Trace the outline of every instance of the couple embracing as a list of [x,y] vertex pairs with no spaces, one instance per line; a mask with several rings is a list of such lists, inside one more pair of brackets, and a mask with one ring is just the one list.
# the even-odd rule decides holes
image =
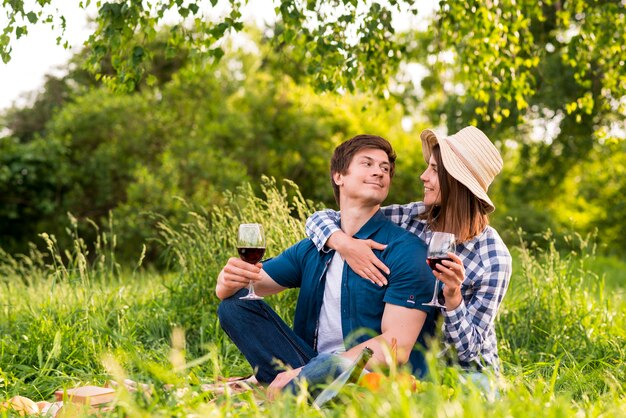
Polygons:
[[[498,234],[488,223],[488,215],[495,209],[486,191],[503,166],[500,154],[484,133],[470,125],[452,136],[438,136],[428,129],[421,134],[422,148],[428,167],[420,177],[424,188],[423,201],[382,207],[394,175],[396,154],[387,140],[374,135],[358,135],[335,148],[330,165],[331,183],[340,212],[328,210],[316,213],[306,221],[308,237],[273,258],[255,265],[232,257],[218,276],[216,294],[222,301],[218,309],[221,326],[241,351],[253,368],[258,381],[269,385],[270,396],[281,390],[295,391],[303,380],[312,388],[333,379],[349,366],[366,346],[374,352],[366,367],[384,366],[393,341],[397,363],[408,365],[416,377],[427,375],[424,353],[429,335],[433,334],[435,326],[435,309],[424,304],[431,299],[436,283],[444,285],[439,294],[445,306],[440,313],[443,317],[443,340],[448,348],[453,348],[459,365],[475,376],[488,369],[498,374],[499,366],[494,321],[499,306],[506,292],[511,274],[511,256]],[[259,295],[271,295],[296,286],[299,290],[292,329],[264,301],[239,300],[251,280]],[[435,230],[455,234],[457,251],[431,271],[426,262],[426,246]]]

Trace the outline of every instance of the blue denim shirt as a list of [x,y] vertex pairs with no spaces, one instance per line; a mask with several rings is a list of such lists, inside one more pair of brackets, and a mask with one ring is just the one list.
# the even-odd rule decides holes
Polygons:
[[[434,326],[434,314],[432,308],[421,305],[431,300],[435,279],[426,262],[426,246],[419,238],[392,223],[379,211],[353,236],[360,239],[371,239],[388,245],[384,251],[374,251],[376,255],[390,270],[388,285],[381,287],[358,276],[346,263],[342,275],[341,310],[343,338],[347,350],[352,347],[381,333],[381,321],[386,303],[426,311],[428,316],[418,339],[418,346],[425,346],[424,336],[433,332]],[[317,350],[317,332],[325,285],[327,268],[335,252],[320,253],[311,240],[305,239],[289,248],[278,256],[263,262],[263,268],[273,280],[282,286],[290,288],[300,288],[294,319],[294,331],[313,348]],[[410,360],[415,373],[420,376],[425,373],[426,367],[423,356],[418,347],[412,354]]]

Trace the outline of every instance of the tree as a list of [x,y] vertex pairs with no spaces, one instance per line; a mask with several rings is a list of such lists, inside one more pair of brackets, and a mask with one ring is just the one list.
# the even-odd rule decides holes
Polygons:
[[[147,245],[146,260],[154,261],[159,251],[153,240],[156,222],[166,218],[172,224],[185,223],[189,211],[211,211],[224,201],[224,191],[233,190],[243,182],[251,182],[258,193],[262,176],[293,180],[306,198],[334,205],[334,200],[329,192],[328,157],[339,142],[357,133],[374,132],[392,140],[407,167],[394,178],[396,199],[407,200],[413,197],[414,172],[409,168],[418,156],[416,134],[410,135],[401,128],[402,109],[389,107],[364,95],[318,95],[309,85],[299,85],[275,63],[277,52],[262,41],[250,52],[225,44],[226,54],[216,66],[199,68],[191,63],[176,70],[168,80],[153,87],[143,85],[130,94],[118,94],[88,81],[79,84],[74,74],[61,80],[65,96],[55,104],[53,112],[45,105],[52,92],[42,91],[34,106],[11,110],[4,116],[16,135],[0,139],[0,202],[0,246],[12,252],[24,251],[39,231],[54,234],[62,245],[69,213],[78,220],[87,218],[101,226],[107,224],[111,211],[120,259],[136,260],[145,241]],[[79,231],[88,243],[96,237],[90,223]],[[251,43],[258,39],[258,33],[250,36]],[[79,53],[74,59],[79,60],[85,54]]]
[[[580,89],[580,94],[564,103],[567,114],[575,113],[579,121],[593,113],[625,113],[626,77],[624,70],[626,58],[626,22],[624,1],[615,0],[514,0],[457,2],[452,0],[440,0],[428,31],[433,37],[426,50],[438,63],[433,67],[442,75],[444,70],[452,70],[452,85],[463,85],[465,99],[473,102],[474,119],[498,123],[511,118],[517,119],[530,109],[531,99],[545,82],[538,71],[545,59],[558,55]],[[410,61],[414,38],[397,36],[393,23],[393,13],[417,14],[421,5],[413,0],[393,0],[385,4],[361,0],[277,0],[274,5],[278,23],[270,31],[275,45],[289,45],[305,63],[306,73],[320,91],[344,89],[373,91],[384,96],[389,93],[390,81],[398,72],[401,63]],[[180,21],[170,29],[165,50],[173,53],[184,44],[194,56],[218,60],[223,54],[220,41],[229,33],[240,31],[244,27],[241,11],[247,0],[209,1],[161,0],[147,2],[127,1],[97,1],[96,29],[88,41],[91,51],[88,68],[96,74],[101,74],[103,57],[110,56],[115,73],[102,78],[113,87],[132,91],[144,75],[150,84],[155,81],[145,63],[153,52],[145,46],[153,40],[168,14],[177,13]],[[59,0],[39,0],[27,8],[24,1],[3,0],[8,21],[0,37],[0,54],[6,63],[10,58],[11,40],[28,34],[28,25],[43,21],[60,27],[61,35],[65,25],[64,18],[47,10]],[[206,14],[223,10],[221,18],[209,19]],[[79,1],[77,7],[87,8],[92,1]],[[445,53],[451,53],[452,60],[445,60]]]
[[[423,4],[409,0],[391,0],[383,4],[360,0],[275,0],[276,24],[263,29],[263,36],[270,41],[273,54],[263,55],[263,62],[254,69],[290,75],[299,88],[310,81],[317,91],[348,92],[362,91],[385,98],[400,98],[408,112],[427,116],[429,124],[444,125],[452,132],[471,122],[487,132],[507,155],[507,169],[494,185],[496,193],[505,197],[499,208],[506,208],[524,224],[538,231],[551,226],[563,195],[574,189],[582,191],[587,188],[571,186],[571,176],[602,153],[598,150],[618,146],[624,139],[626,106],[626,1],[536,0],[439,1],[427,29],[396,33],[393,14],[421,12]],[[84,7],[97,5],[96,29],[88,42],[87,68],[116,90],[133,91],[158,85],[152,57],[189,50],[190,70],[213,71],[224,77],[223,56],[228,35],[243,30],[242,8],[248,3],[244,0],[213,1],[165,0],[145,1],[77,2]],[[298,157],[313,158],[317,155],[302,152],[297,141],[264,121],[298,113],[298,97],[281,98],[280,80],[275,79],[263,84],[269,94],[250,94],[245,99],[228,93],[230,102],[249,110],[244,121],[255,129],[255,136],[236,135],[237,142],[243,137],[252,148],[257,140],[278,154],[247,155],[242,148],[228,148],[229,135],[221,135],[210,124],[201,127],[219,147],[234,152],[246,165],[252,178],[269,171],[299,178],[305,187],[316,190],[298,163]],[[5,61],[10,58],[11,39],[27,34],[29,25],[42,21],[63,27],[63,17],[43,11],[60,0],[39,0],[28,9],[22,1],[2,1],[9,21],[0,37],[0,53]],[[428,70],[418,87],[406,77],[406,67],[417,64]],[[152,46],[167,15],[178,13],[179,21],[165,31],[165,38],[156,48]],[[229,133],[244,129],[244,122],[237,116],[230,122]],[[232,75],[247,77],[254,73],[240,71],[251,63],[242,61]],[[221,18],[207,19],[208,12],[222,10]],[[292,120],[288,117],[275,126],[287,127]],[[324,120],[324,111],[312,115],[317,120]],[[289,152],[290,158],[282,160],[275,157]],[[545,215],[548,206],[553,214]]]
[[[388,7],[375,3],[367,5],[347,0],[326,2],[318,1],[299,2],[290,0],[278,3],[275,8],[277,16],[282,22],[273,36],[277,44],[298,44],[307,55],[307,72],[315,78],[317,86],[322,90],[335,90],[340,87],[352,90],[370,85],[382,87],[397,68],[401,56],[399,46],[393,41],[392,10],[416,12],[412,0],[401,2],[392,1]],[[87,67],[96,74],[101,72],[102,57],[111,56],[116,74],[102,78],[113,87],[131,91],[144,75],[150,83],[154,80],[144,64],[152,52],[146,46],[156,35],[158,26],[162,25],[168,14],[176,13],[181,21],[172,27],[169,33],[167,50],[173,53],[182,45],[188,46],[194,55],[217,60],[225,54],[219,42],[227,33],[240,31],[244,27],[241,12],[246,0],[209,1],[159,0],[152,2],[126,1],[97,1],[96,29],[87,42],[92,52]],[[21,1],[3,0],[8,20],[0,37],[0,54],[5,63],[10,59],[12,37],[19,38],[27,34],[29,25],[42,22],[58,26],[61,33],[58,41],[62,43],[65,18],[48,11],[55,0],[40,0],[28,7]],[[225,9],[222,17],[211,21],[205,14]],[[86,9],[92,2],[88,0],[78,2],[77,6]]]

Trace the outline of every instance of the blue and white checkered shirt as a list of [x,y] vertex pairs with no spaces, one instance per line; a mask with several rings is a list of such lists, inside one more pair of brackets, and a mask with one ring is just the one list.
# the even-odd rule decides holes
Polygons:
[[[506,246],[495,229],[488,225],[481,234],[468,241],[457,245],[457,255],[462,259],[465,269],[466,277],[461,287],[463,301],[455,310],[442,312],[444,317],[443,332],[446,345],[456,348],[459,362],[463,367],[483,369],[488,366],[498,373],[500,368],[494,322],[499,306],[506,293],[512,272],[512,258]],[[403,205],[391,205],[382,208],[382,213],[399,226],[415,234],[425,242],[429,243],[432,233],[424,220],[420,220],[417,216],[426,210],[423,202],[414,202]],[[339,230],[340,212],[330,210],[315,213],[307,219],[306,226],[307,234],[319,250],[324,250],[324,246],[331,234]]]

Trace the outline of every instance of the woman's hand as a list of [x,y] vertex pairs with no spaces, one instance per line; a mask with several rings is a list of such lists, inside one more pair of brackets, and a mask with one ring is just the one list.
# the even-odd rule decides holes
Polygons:
[[354,272],[363,278],[369,280],[379,286],[387,285],[387,280],[383,272],[388,275],[390,271],[384,263],[376,257],[372,250],[384,250],[386,246],[370,239],[366,240],[362,240],[353,238],[341,231],[337,231],[331,235],[326,244],[329,247],[337,250]]
[[461,285],[465,278],[465,270],[461,260],[456,254],[450,252],[448,255],[453,261],[443,260],[443,266],[440,264],[437,265],[437,270],[433,272],[436,278],[444,283],[443,293],[447,310],[454,310],[462,303]]

